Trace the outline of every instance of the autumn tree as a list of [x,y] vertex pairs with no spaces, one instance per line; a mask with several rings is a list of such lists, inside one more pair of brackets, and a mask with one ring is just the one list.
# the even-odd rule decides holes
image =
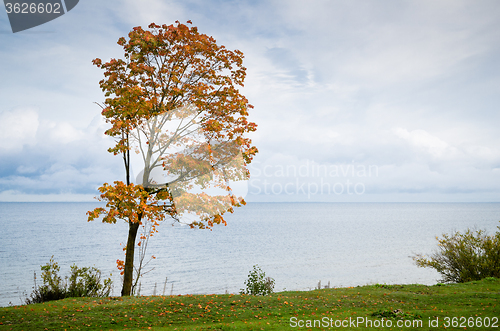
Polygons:
[[[98,199],[106,203],[106,207],[101,207],[88,212],[89,222],[101,216],[103,222],[114,223],[122,219],[128,223],[128,237],[125,249],[125,261],[117,261],[124,275],[122,296],[132,295],[135,245],[145,243],[143,239],[157,231],[156,227],[167,218],[179,221],[183,218],[190,218],[189,225],[194,228],[210,228],[217,224],[226,224],[222,214],[246,203],[243,198],[235,195],[232,188],[232,182],[248,179],[247,166],[257,151],[246,134],[256,130],[256,125],[247,120],[248,112],[252,107],[237,88],[243,86],[246,68],[242,64],[243,54],[240,50],[231,51],[217,44],[215,39],[177,21],[175,25],[164,25],[150,24],[147,31],[138,26],[130,32],[127,39],[123,37],[117,41],[124,51],[124,59],[112,59],[105,63],[99,58],[92,60],[96,66],[103,69],[105,78],[99,82],[106,98],[102,106],[102,114],[111,126],[105,133],[116,139],[116,144],[108,150],[115,155],[121,155],[125,168],[125,182],[116,181],[112,184],[105,183],[98,189],[101,193]],[[134,151],[141,156],[143,169],[135,181],[131,177],[131,155]],[[140,239],[136,244],[139,227],[149,221],[149,232],[141,234]]]

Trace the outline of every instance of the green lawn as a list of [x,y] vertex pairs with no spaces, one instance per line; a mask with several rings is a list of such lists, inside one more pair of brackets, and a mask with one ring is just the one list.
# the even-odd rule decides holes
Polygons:
[[484,280],[460,284],[426,286],[422,285],[376,285],[348,288],[327,289],[297,292],[280,292],[266,297],[243,295],[197,295],[114,298],[72,298],[32,305],[0,308],[0,330],[52,330],[75,329],[95,330],[138,329],[167,330],[287,330],[302,329],[360,330],[365,329],[396,330],[408,329],[431,330],[445,329],[446,324],[451,325],[446,329],[489,330],[500,330],[500,279],[489,278]]

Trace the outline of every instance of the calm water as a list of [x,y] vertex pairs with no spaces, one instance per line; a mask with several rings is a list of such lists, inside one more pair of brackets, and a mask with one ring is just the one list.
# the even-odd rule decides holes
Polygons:
[[[267,274],[276,280],[276,290],[312,290],[321,279],[323,286],[330,281],[332,287],[352,286],[376,283],[413,283],[434,284],[440,275],[431,270],[417,268],[409,256],[418,253],[431,253],[436,246],[435,236],[470,227],[485,229],[492,233],[500,223],[500,203],[434,203],[345,203],[251,203],[227,217],[228,225],[216,227],[212,230],[192,230],[185,226],[172,226],[166,223],[159,227],[160,232],[151,239],[147,252],[158,257],[147,266],[155,268],[141,279],[141,294],[152,294],[156,283],[156,294],[163,294],[165,277],[169,277],[164,294],[211,293],[238,293],[254,264],[258,264]],[[111,273],[114,281],[114,295],[119,295],[121,289],[119,273],[116,269],[116,259],[124,259],[120,243],[126,241],[127,227],[125,223],[113,225],[86,221],[86,211],[97,207],[96,203],[0,203],[0,306],[23,303],[23,293],[30,293],[33,285],[33,271],[40,275],[40,265],[47,263],[52,255],[61,267],[61,274],[66,275],[74,262],[81,267],[94,265],[107,275]]]

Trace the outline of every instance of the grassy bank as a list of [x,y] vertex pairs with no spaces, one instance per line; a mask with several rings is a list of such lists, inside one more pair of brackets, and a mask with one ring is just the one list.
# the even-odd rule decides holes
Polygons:
[[[72,298],[40,304],[0,308],[0,330],[51,330],[78,329],[93,330],[138,329],[169,330],[237,330],[336,329],[349,330],[372,329],[394,330],[407,329],[432,330],[444,329],[445,324],[450,324],[450,329],[487,330],[500,330],[500,279],[488,279],[461,284],[427,286],[423,285],[376,285],[348,288],[328,289],[300,292],[282,292],[264,297],[241,295],[192,295],[93,299],[89,298]],[[453,327],[452,322],[456,322],[457,328]],[[439,327],[433,327],[437,321]]]

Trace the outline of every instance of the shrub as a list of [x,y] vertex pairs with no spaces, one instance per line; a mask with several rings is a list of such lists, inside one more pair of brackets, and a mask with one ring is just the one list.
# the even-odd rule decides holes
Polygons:
[[37,288],[36,279],[36,272],[35,275],[35,279],[34,288],[32,294],[25,300],[26,304],[30,304],[62,299],[65,298],[65,286],[62,281],[61,277],[58,274],[60,270],[58,263],[53,261],[53,255],[47,265],[41,266],[42,274],[43,285]]
[[274,278],[266,277],[264,272],[257,265],[253,265],[253,270],[249,272],[248,279],[245,281],[246,289],[240,289],[240,294],[261,295],[267,295],[273,293],[275,281]]
[[75,265],[71,266],[71,272],[68,285],[68,277],[63,281],[59,274],[60,268],[57,262],[54,262],[53,255],[47,265],[41,266],[43,285],[38,287],[36,283],[36,273],[34,288],[32,294],[25,300],[26,304],[30,304],[62,299],[69,297],[102,297],[109,296],[112,282],[110,278],[106,279],[101,284],[101,274],[100,270],[94,267],[90,267],[79,268]]
[[429,267],[438,271],[443,277],[441,281],[445,283],[458,283],[478,280],[489,277],[493,277],[500,278],[500,230],[490,237],[482,230],[472,231],[468,230],[464,233],[456,232],[451,235],[443,234],[443,238],[436,238],[438,241],[438,249],[429,259],[419,254],[412,258],[419,267]]
[[67,297],[106,297],[110,295],[112,282],[110,278],[105,279],[101,285],[101,274],[100,270],[94,267],[87,267],[79,268],[74,264],[71,268],[71,274],[69,278],[69,285],[67,291]]

